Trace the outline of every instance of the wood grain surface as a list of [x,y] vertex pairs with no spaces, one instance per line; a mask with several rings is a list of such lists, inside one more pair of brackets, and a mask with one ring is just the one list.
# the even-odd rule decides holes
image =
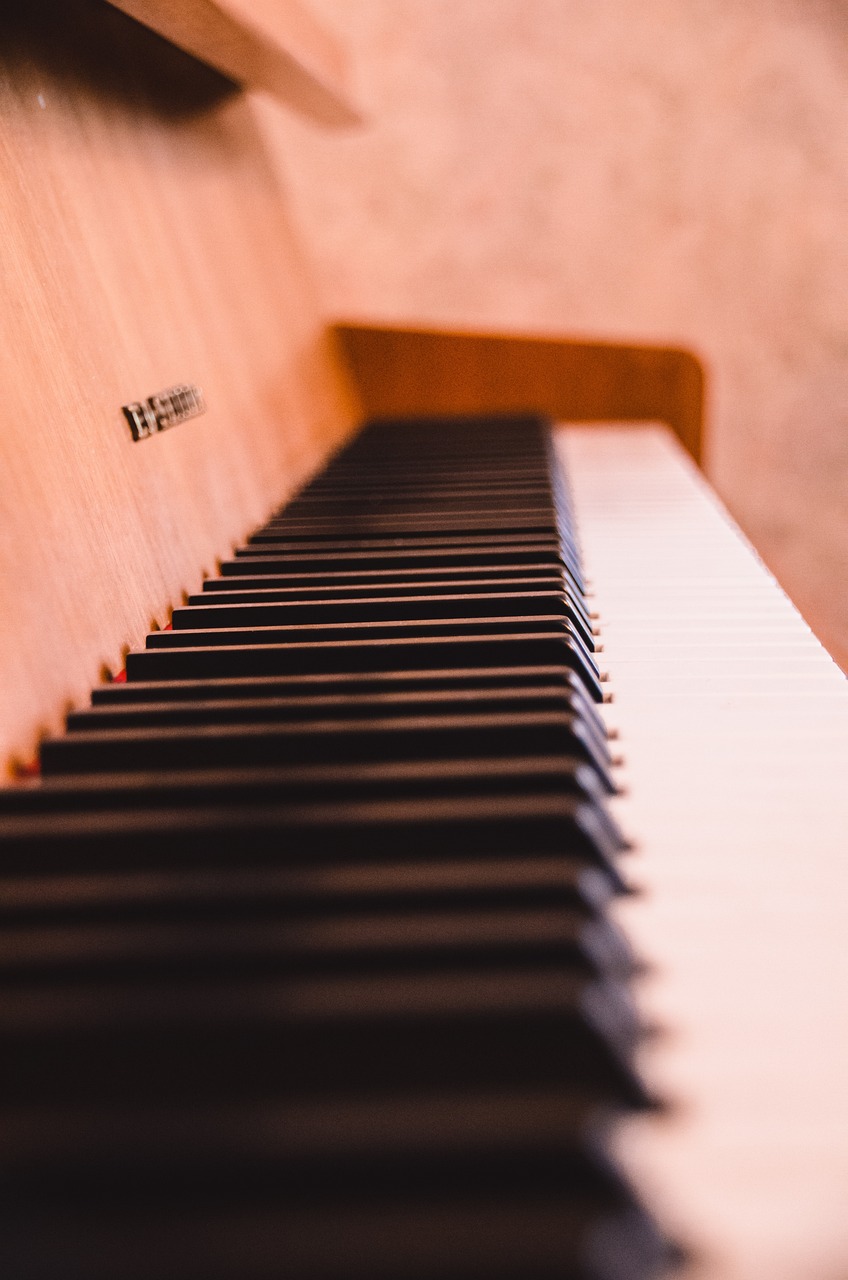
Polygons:
[[[157,622],[164,625],[170,606],[298,485],[348,432],[357,415],[352,393],[340,375],[289,225],[285,202],[246,99],[230,82],[99,0],[69,0],[60,7],[38,0],[24,12],[3,12],[0,23],[0,566],[0,761],[7,766],[32,754],[40,733],[56,727],[64,706],[81,701],[104,667],[119,670],[123,652]],[[200,385],[209,412],[153,438],[133,443],[120,407],[183,381]]]

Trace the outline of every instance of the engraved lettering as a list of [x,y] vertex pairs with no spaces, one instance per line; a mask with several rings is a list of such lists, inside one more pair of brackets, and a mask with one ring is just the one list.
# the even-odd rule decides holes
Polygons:
[[148,418],[148,410],[146,405],[138,402],[123,406],[123,412],[129,425],[133,440],[137,441],[146,437],[150,432],[151,427]]
[[205,412],[206,407],[201,389],[191,384],[180,384],[150,396],[146,401],[122,405],[122,411],[128,423],[133,441],[138,441]]
[[160,431],[171,425],[170,412],[170,401],[167,393],[160,393],[151,397],[147,402],[150,410],[156,422],[156,429]]

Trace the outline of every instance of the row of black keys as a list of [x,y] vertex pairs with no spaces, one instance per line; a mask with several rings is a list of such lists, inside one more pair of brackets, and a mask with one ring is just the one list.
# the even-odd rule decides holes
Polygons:
[[340,1280],[344,1277],[639,1280],[663,1269],[669,1250],[608,1155],[606,1132],[613,1117],[651,1103],[632,1064],[640,1031],[628,991],[635,960],[606,910],[623,885],[618,861],[622,840],[604,805],[612,786],[592,628],[564,492],[552,484],[545,425],[526,420],[372,425],[261,531],[127,663],[126,680],[94,691],[91,709],[71,714],[65,736],[43,743],[41,784],[0,793],[0,1181],[0,1263],[6,1273],[42,1280],[173,1277],[178,1280]]

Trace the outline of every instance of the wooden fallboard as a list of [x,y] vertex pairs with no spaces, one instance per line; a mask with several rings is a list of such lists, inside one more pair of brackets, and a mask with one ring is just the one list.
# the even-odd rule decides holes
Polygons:
[[[29,756],[43,730],[57,726],[64,707],[85,697],[103,667],[119,670],[123,652],[173,605],[313,469],[351,428],[359,413],[332,351],[249,98],[226,79],[108,5],[75,0],[57,6],[40,1],[0,19],[0,147],[3,153],[0,226],[2,248],[0,490],[0,761]],[[182,382],[202,387],[208,412],[164,433],[134,444],[120,407]]]

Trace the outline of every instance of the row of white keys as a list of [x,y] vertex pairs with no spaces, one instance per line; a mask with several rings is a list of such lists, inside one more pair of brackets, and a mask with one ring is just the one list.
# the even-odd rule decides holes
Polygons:
[[647,1018],[666,1030],[643,1050],[643,1068],[655,1089],[676,1104],[667,1116],[628,1124],[622,1135],[621,1154],[661,1220],[693,1249],[692,1280],[845,1280],[848,1275],[848,685],[668,432],[661,427],[558,429],[557,447],[566,461],[588,576],[593,582],[613,700],[606,715],[619,732],[624,795],[614,802],[622,825],[634,841],[628,875],[645,892],[621,904],[621,919],[651,969],[638,994]]

